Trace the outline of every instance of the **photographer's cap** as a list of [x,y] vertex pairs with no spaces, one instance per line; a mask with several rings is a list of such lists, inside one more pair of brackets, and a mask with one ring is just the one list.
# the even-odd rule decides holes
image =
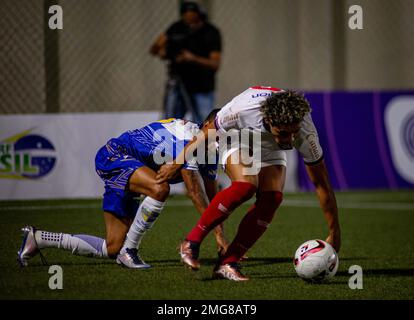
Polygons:
[[201,12],[199,4],[195,2],[189,1],[187,1],[182,3],[180,9],[180,13],[181,15],[188,11],[192,11],[200,14]]

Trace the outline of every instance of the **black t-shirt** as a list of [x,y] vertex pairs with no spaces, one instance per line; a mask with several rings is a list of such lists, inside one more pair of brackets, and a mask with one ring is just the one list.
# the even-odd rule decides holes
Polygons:
[[215,27],[208,23],[204,23],[202,27],[196,30],[192,30],[186,25],[182,21],[178,21],[170,26],[166,32],[168,40],[167,45],[167,55],[170,60],[169,67],[169,73],[171,77],[179,76],[184,83],[189,93],[204,92],[209,92],[214,90],[215,86],[215,71],[192,63],[175,64],[174,59],[181,50],[185,49],[196,55],[208,58],[212,51],[221,51],[221,38],[220,31]]

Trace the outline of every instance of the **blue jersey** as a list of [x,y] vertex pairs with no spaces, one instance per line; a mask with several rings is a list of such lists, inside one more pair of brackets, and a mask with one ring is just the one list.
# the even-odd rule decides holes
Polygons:
[[[184,120],[171,118],[171,119],[157,121],[138,129],[128,131],[117,138],[126,148],[126,153],[130,155],[155,171],[157,171],[161,165],[167,161],[171,161],[176,158],[199,131],[199,128],[197,124]],[[199,170],[201,175],[213,180],[217,178],[217,160],[215,164],[198,164],[195,158],[184,163],[183,168],[190,170]],[[169,182],[172,183],[182,182],[181,178]]]
[[[130,192],[127,187],[129,179],[133,172],[141,167],[146,166],[156,171],[163,163],[173,160],[194,137],[200,131],[196,124],[187,121],[176,119],[169,119],[154,122],[142,128],[125,132],[117,138],[110,139],[97,153],[95,160],[96,171],[105,184],[105,191],[103,199],[103,211],[113,213],[120,217],[133,216],[138,208],[138,204],[135,200],[136,195]],[[217,174],[217,155],[215,164],[198,164],[195,158],[185,163],[182,167],[189,170],[199,170],[201,175],[215,181]],[[169,182],[171,184],[182,182],[182,178],[180,174],[179,177]]]

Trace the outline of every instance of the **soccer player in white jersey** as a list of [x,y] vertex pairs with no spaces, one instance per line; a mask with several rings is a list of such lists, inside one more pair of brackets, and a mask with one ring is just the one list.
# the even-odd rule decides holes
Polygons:
[[[217,115],[214,122],[204,128],[196,140],[188,144],[174,162],[161,167],[156,177],[158,183],[163,183],[179,169],[187,154],[212,135],[224,136],[231,131],[241,131],[245,129],[261,134],[260,161],[246,164],[238,159],[243,159],[248,151],[241,143],[237,148],[232,148],[220,154],[221,162],[232,182],[230,186],[218,193],[204,212],[196,225],[181,244],[180,249],[182,262],[196,271],[200,266],[198,259],[200,244],[208,233],[216,226],[225,221],[232,212],[243,203],[256,195],[256,201],[241,221],[237,234],[225,254],[219,261],[213,272],[213,277],[239,281],[244,281],[250,279],[241,273],[239,263],[242,257],[262,235],[268,227],[282,201],[286,172],[286,150],[296,148],[303,157],[309,177],[315,186],[317,195],[329,229],[327,240],[338,252],[341,239],[336,199],[332,189],[323,157],[323,152],[318,140],[318,134],[310,116],[311,109],[308,102],[302,95],[292,91],[269,87],[257,86],[248,89],[226,104]],[[257,171],[251,169],[257,165]]]
[[[217,165],[199,164],[194,159],[185,163],[182,168],[179,175],[161,184],[155,182],[156,172],[166,155],[173,159],[195,135],[200,130],[198,125],[184,120],[174,119],[156,121],[142,128],[125,132],[120,137],[111,139],[98,151],[95,162],[97,172],[105,184],[105,191],[103,199],[103,207],[106,230],[106,239],[88,235],[80,234],[76,235],[38,230],[30,225],[23,228],[24,235],[22,244],[18,254],[18,262],[23,266],[28,265],[28,260],[38,253],[40,249],[53,247],[70,251],[74,254],[107,258],[116,258],[117,263],[126,267],[138,269],[151,267],[140,258],[138,251],[140,243],[145,233],[152,227],[162,210],[169,193],[169,184],[184,181],[189,195],[195,207],[201,214],[206,208],[216,192],[216,183]],[[228,244],[221,225],[216,228],[215,234],[219,252],[224,252],[227,248]],[[213,111],[203,124],[205,127],[214,121],[215,114]],[[140,205],[135,198],[140,195],[146,196]]]

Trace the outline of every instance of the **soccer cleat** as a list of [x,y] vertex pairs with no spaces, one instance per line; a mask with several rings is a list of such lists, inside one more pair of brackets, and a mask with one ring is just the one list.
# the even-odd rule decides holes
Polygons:
[[35,238],[36,228],[32,226],[26,226],[20,230],[24,231],[23,232],[23,237],[22,244],[20,249],[17,253],[17,260],[21,267],[26,267],[28,264],[28,260],[40,252]]
[[148,264],[143,261],[139,255],[137,249],[126,248],[125,253],[121,254],[118,254],[116,261],[118,264],[128,268],[137,269],[144,269],[151,268],[151,265]]
[[213,278],[218,279],[225,279],[235,281],[245,281],[249,280],[249,278],[243,275],[240,271],[241,268],[239,264],[235,263],[230,263],[228,264],[220,265],[215,268],[213,272]]
[[199,253],[199,244],[191,241],[185,240],[181,242],[180,247],[180,252],[181,260],[185,265],[189,267],[193,270],[199,270],[200,266],[200,263],[198,259]]

